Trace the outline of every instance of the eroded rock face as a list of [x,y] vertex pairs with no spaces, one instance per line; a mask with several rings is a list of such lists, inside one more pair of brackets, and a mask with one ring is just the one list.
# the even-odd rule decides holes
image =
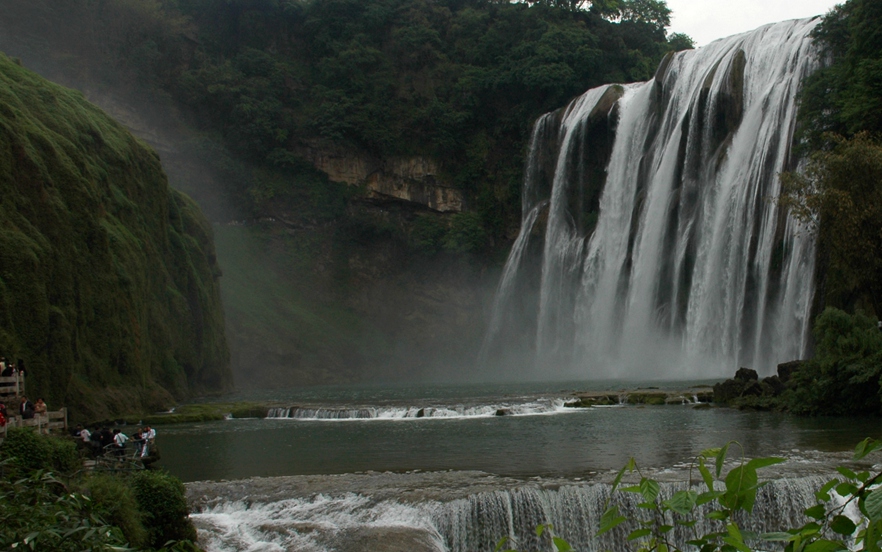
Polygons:
[[349,151],[339,150],[334,151],[316,147],[307,147],[298,152],[311,162],[317,168],[327,174],[330,180],[355,185],[365,185],[374,200],[395,200],[418,204],[438,212],[461,212],[465,206],[462,192],[439,179],[439,167],[434,160],[421,156],[390,158],[382,160]]

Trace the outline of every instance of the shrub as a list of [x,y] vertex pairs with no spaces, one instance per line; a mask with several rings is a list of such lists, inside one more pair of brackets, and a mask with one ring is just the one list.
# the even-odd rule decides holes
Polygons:
[[196,530],[189,519],[184,487],[181,481],[166,473],[150,471],[142,471],[131,476],[131,484],[142,515],[142,522],[148,534],[148,544],[156,548],[162,547],[169,541],[196,541]]
[[459,253],[464,253],[478,251],[486,247],[487,243],[487,234],[482,224],[480,216],[475,213],[460,213],[452,217],[451,225],[443,241],[443,247],[447,250]]
[[140,511],[132,489],[122,478],[106,474],[94,474],[83,482],[84,490],[98,509],[102,512],[104,518],[107,522],[120,528],[130,546],[141,548],[147,544],[148,534],[142,522],[142,515]]

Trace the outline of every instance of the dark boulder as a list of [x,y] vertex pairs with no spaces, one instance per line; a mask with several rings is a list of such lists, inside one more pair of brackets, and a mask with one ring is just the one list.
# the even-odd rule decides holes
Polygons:
[[773,396],[778,396],[783,393],[786,388],[785,383],[781,380],[779,376],[771,376],[762,380],[762,385],[768,388],[768,394],[771,394]]
[[741,381],[746,383],[752,381],[758,381],[758,375],[756,371],[752,369],[743,367],[739,368],[734,377],[735,380]]
[[510,409],[506,408],[500,408],[496,410],[495,415],[496,416],[504,416],[511,415],[512,413]]
[[800,360],[796,360],[780,364],[777,367],[778,376],[783,384],[787,384],[791,378],[794,372],[800,368],[804,361]]
[[420,408],[417,412],[415,416],[417,418],[421,418],[425,416],[425,410],[424,408]]
[[759,396],[764,395],[764,386],[755,380],[747,383],[741,393],[741,397],[755,396]]
[[742,393],[746,385],[743,381],[732,379],[730,379],[725,381],[715,384],[713,388],[713,402],[721,404],[726,404],[741,396]]

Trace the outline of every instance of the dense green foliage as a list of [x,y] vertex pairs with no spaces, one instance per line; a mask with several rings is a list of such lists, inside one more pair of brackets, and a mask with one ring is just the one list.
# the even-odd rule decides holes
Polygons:
[[816,342],[815,356],[794,373],[791,393],[788,399],[789,410],[802,414],[882,414],[882,386],[879,379],[882,374],[882,332],[878,328],[875,320],[861,314],[851,315],[836,309],[828,308],[816,320],[814,334]]
[[800,118],[805,136],[811,145],[817,147],[828,141],[823,134],[831,132],[847,137],[862,131],[882,133],[882,4],[874,0],[849,0],[832,9],[813,34],[822,47],[828,63],[808,79],[802,92]]
[[82,94],[51,84],[0,54],[0,298],[0,349],[6,357],[26,360],[29,393],[44,396],[50,407],[71,406],[74,418],[103,417],[118,412],[155,409],[194,390],[223,389],[229,384],[228,358],[212,240],[212,230],[191,199],[169,189],[157,156],[118,124],[83,99]]
[[185,552],[199,552],[192,543],[196,537],[195,529],[189,520],[183,486],[180,481],[164,473],[146,471],[128,475],[83,472],[83,466],[72,441],[43,435],[29,429],[12,429],[0,448],[0,547],[8,549],[67,551],[153,550]]
[[497,235],[518,220],[521,165],[530,127],[537,115],[561,107],[591,86],[648,79],[666,51],[691,47],[691,40],[681,35],[665,38],[671,10],[660,0],[498,2],[487,0],[364,0],[233,0],[72,1],[59,8],[48,0],[12,2],[10,17],[27,26],[43,5],[58,17],[40,20],[40,30],[60,50],[73,50],[104,81],[151,89],[178,102],[202,129],[220,135],[243,166],[227,163],[219,170],[239,173],[230,192],[241,204],[250,203],[259,211],[267,209],[267,199],[299,210],[309,203],[343,196],[326,182],[316,182],[303,156],[305,148],[338,149],[384,158],[424,154],[443,163],[443,180],[465,191],[483,225]]
[[790,174],[784,176],[783,201],[799,219],[806,223],[818,236],[822,261],[826,265],[822,282],[826,303],[851,310],[857,305],[870,309],[878,316],[882,315],[882,214],[882,146],[863,132],[850,139],[834,136],[830,137],[832,148],[820,150],[813,154],[807,170],[802,174]]

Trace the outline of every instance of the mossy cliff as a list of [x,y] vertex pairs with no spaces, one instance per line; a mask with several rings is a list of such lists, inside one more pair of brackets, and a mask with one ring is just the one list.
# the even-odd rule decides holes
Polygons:
[[75,418],[94,418],[158,408],[175,398],[229,387],[231,380],[211,226],[189,198],[169,188],[157,155],[96,107],[88,103],[80,93],[47,82],[0,53],[0,354],[26,362],[28,394],[43,396],[51,407],[69,405]]

